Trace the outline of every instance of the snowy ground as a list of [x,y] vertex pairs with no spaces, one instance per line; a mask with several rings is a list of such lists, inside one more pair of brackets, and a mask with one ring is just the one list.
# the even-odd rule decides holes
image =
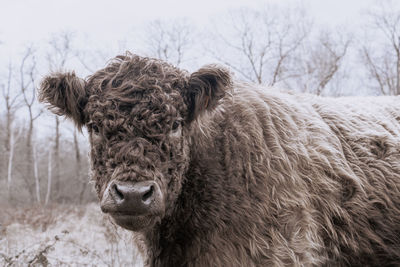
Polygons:
[[132,234],[112,224],[108,218],[102,214],[97,204],[91,204],[84,206],[60,205],[48,208],[35,207],[15,209],[0,207],[0,266],[25,266],[29,265],[38,266],[142,266],[142,261],[134,243]]

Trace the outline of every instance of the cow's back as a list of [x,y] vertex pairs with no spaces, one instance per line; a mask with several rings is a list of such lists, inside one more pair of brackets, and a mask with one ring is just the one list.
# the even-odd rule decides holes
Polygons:
[[[345,228],[348,233],[343,241],[354,243],[359,250],[358,254],[347,250],[346,246],[341,245],[347,257],[357,256],[351,264],[360,264],[381,266],[399,264],[400,258],[400,97],[347,97],[334,99],[321,99],[313,104],[314,108],[340,141],[342,147],[343,155],[354,174],[358,178],[361,189],[351,198],[342,204],[351,219],[352,226],[340,225],[337,229]],[[354,228],[354,233],[349,229]]]
[[236,83],[233,93],[224,97],[214,112],[205,115],[193,125],[191,152],[192,161],[183,190],[181,214],[190,214],[191,220],[182,225],[182,233],[200,233],[192,247],[186,247],[183,258],[192,263],[218,262],[223,263],[235,262],[239,265],[258,266],[281,265],[329,265],[333,266],[354,265],[388,265],[400,262],[400,197],[399,190],[400,176],[399,119],[400,113],[395,99],[387,98],[333,99],[304,95],[284,94],[271,90],[254,88]]
[[[292,242],[293,250],[301,255],[304,251],[297,244],[307,245],[303,242],[307,234],[315,235],[306,242],[325,247],[317,253],[325,255],[327,262],[348,264],[387,265],[399,263],[400,255],[400,97],[359,97],[325,98],[308,95],[282,94],[278,92],[256,89],[251,92],[248,87],[238,88],[227,108],[231,113],[241,114],[245,126],[242,130],[254,133],[258,127],[262,130],[264,140],[262,158],[266,167],[262,179],[270,180],[265,183],[269,204],[276,213],[267,215],[276,217],[278,224],[282,223],[281,233]],[[296,201],[304,214],[291,217],[299,222],[291,221],[289,214],[296,214],[291,201]],[[256,167],[249,174],[259,173]],[[257,162],[254,160],[250,163],[257,167]],[[306,222],[315,226],[305,226]],[[252,112],[255,119],[249,118]],[[277,192],[270,191],[273,187]],[[254,141],[254,135],[249,138]],[[292,232],[298,230],[297,235]]]

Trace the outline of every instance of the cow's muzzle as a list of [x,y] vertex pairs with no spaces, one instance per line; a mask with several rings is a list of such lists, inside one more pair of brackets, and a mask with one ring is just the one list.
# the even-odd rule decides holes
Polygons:
[[104,192],[101,202],[101,208],[103,212],[111,215],[111,216],[118,225],[130,230],[137,231],[152,225],[155,220],[155,218],[160,216],[164,210],[163,195],[157,183],[153,181],[143,181],[134,183],[129,181],[111,181]]

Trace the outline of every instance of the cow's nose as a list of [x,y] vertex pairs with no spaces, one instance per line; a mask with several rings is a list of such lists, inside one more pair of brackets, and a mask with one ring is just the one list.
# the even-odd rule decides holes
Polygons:
[[121,213],[131,215],[140,215],[149,213],[152,207],[156,205],[160,196],[160,189],[154,181],[145,181],[133,183],[132,182],[116,181],[112,181],[108,188],[104,193],[101,203],[102,212]]
[[154,186],[155,188],[154,182],[151,181],[147,182],[143,182],[134,184],[134,185],[114,183],[111,185],[110,192],[116,201],[120,203],[125,202],[130,202],[133,204],[148,204],[152,201],[154,194]]

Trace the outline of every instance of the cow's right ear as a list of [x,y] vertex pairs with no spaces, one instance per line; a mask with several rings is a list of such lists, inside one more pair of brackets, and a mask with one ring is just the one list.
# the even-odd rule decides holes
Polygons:
[[187,88],[184,93],[185,101],[188,108],[188,117],[187,119],[189,122],[194,120],[205,112],[213,110],[217,105],[219,100],[223,98],[226,92],[230,90],[232,86],[232,80],[230,72],[222,66],[214,65],[206,65],[190,75]]
[[83,111],[88,101],[88,96],[85,87],[86,82],[81,78],[77,77],[73,71],[68,73],[54,73],[44,78],[39,88],[39,101],[47,103],[50,105],[50,110],[59,115],[64,115],[73,120],[77,127],[81,128],[85,122],[85,115]]

